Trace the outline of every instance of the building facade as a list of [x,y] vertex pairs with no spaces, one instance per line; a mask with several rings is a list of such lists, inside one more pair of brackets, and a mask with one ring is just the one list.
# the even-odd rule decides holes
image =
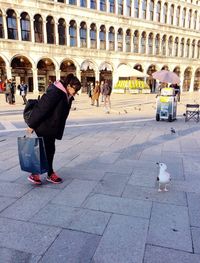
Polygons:
[[124,64],[148,74],[147,82],[155,87],[155,81],[151,76],[153,72],[162,69],[168,69],[177,73],[181,79],[181,87],[183,91],[200,90],[200,1],[191,1],[125,0],[19,0],[0,0],[0,79],[13,78],[18,83],[22,80],[29,84],[29,91],[37,92],[44,91],[50,81],[62,78],[69,73],[73,73],[82,80],[83,91],[85,91],[88,82],[109,79],[114,86],[117,81],[117,70],[120,65]]

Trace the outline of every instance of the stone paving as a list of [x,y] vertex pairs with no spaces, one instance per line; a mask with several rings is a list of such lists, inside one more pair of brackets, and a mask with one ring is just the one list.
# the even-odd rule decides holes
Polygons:
[[[200,102],[200,94],[195,94],[183,94],[181,102],[178,106],[178,119],[172,123],[164,121],[155,122],[155,95],[145,95],[130,97],[132,95],[112,95],[113,108],[111,114],[104,114],[102,105],[98,108],[90,106],[88,98],[84,95],[80,95],[76,104],[77,110],[72,111],[62,141],[57,141],[56,147],[55,166],[56,170],[64,180],[63,184],[53,185],[45,181],[45,175],[42,176],[43,186],[34,186],[26,179],[27,173],[20,171],[18,160],[16,138],[23,135],[25,126],[21,116],[22,105],[19,97],[15,106],[8,106],[0,96],[0,125],[0,233],[0,263],[179,263],[200,263],[200,164],[199,160],[200,148],[200,124],[192,120],[185,123],[183,115],[186,102]],[[172,181],[169,187],[169,192],[158,192],[156,182],[158,171],[156,164],[159,161],[165,162],[172,177]],[[12,125],[17,129],[4,129],[5,122]],[[171,135],[170,128],[175,127],[176,133]]]

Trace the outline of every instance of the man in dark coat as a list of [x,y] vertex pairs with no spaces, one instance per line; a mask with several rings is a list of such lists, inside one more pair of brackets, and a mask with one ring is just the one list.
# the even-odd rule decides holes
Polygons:
[[[64,130],[67,117],[68,117],[72,102],[76,93],[80,90],[81,84],[79,80],[73,74],[69,74],[64,81],[59,81],[55,82],[49,86],[45,94],[41,98],[38,103],[34,107],[29,120],[29,125],[28,132],[31,133],[35,131],[38,137],[43,137],[48,163],[48,172],[47,181],[57,184],[62,182],[62,179],[54,172],[53,167],[53,160],[55,152],[55,139],[61,140],[63,135]],[[41,184],[40,175],[32,174],[28,178],[28,180],[36,184]]]

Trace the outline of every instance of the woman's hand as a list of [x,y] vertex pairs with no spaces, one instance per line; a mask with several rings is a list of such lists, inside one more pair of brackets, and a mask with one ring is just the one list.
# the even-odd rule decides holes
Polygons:
[[32,134],[34,131],[34,129],[30,128],[29,126],[27,129],[27,133],[30,134]]

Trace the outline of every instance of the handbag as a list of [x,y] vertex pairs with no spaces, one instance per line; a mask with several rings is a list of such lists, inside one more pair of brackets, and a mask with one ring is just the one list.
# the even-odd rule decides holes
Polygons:
[[44,142],[42,137],[29,137],[25,136],[23,137],[19,137],[17,138],[18,146],[19,164],[20,163],[21,170],[24,171],[30,172],[34,174],[41,174],[47,172],[48,172],[48,165],[45,148],[44,146]]

